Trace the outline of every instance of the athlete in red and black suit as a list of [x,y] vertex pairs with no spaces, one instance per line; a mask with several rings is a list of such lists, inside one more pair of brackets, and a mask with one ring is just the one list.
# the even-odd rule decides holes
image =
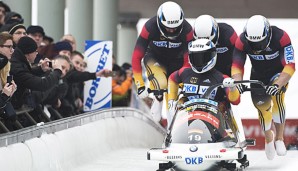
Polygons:
[[[169,78],[168,88],[169,108],[169,113],[168,120],[171,120],[175,111],[175,107],[178,99],[178,95],[179,84],[183,82],[183,86],[182,90],[184,94],[189,100],[195,98],[195,99],[200,98],[204,95],[207,89],[212,85],[219,83],[223,83],[224,79],[229,77],[214,68],[217,59],[217,55],[215,46],[210,40],[206,39],[199,39],[191,42],[189,49],[189,57],[190,67],[184,67],[172,73]],[[228,105],[230,105],[226,103],[227,100],[233,104],[237,105],[240,101],[240,96],[239,92],[235,87],[222,89],[224,88],[219,87],[219,88],[213,90],[209,98],[217,101],[222,103],[223,107],[227,110]]]
[[[144,98],[148,96],[148,92],[145,88],[145,84],[142,75],[142,67],[141,63],[143,58],[144,65],[147,73],[147,77],[150,82],[150,89],[155,90],[163,90],[167,89],[167,80],[169,75],[174,71],[179,69],[183,66],[188,65],[187,50],[188,42],[193,39],[193,31],[191,26],[184,18],[183,12],[179,5],[173,2],[164,2],[159,8],[156,16],[148,20],[143,27],[141,32],[137,40],[132,57],[132,67],[135,83],[137,87],[139,97]],[[160,107],[156,107],[156,111],[161,112],[162,101],[164,96],[162,95],[155,95]],[[151,110],[153,114],[156,112]]]
[[137,40],[135,48],[133,53],[132,60],[132,66],[135,82],[138,88],[145,86],[142,75],[142,69],[141,62],[143,58],[149,80],[153,84],[152,88],[157,89],[165,89],[167,84],[167,78],[169,74],[185,65],[189,65],[187,57],[187,48],[188,42],[192,40],[192,28],[190,24],[185,20],[183,22],[183,29],[179,36],[173,40],[167,38],[162,35],[159,30],[157,24],[157,18],[153,17],[146,22]]
[[231,76],[231,72],[232,60],[235,42],[238,36],[233,27],[228,24],[224,23],[217,23],[215,19],[212,16],[208,15],[199,15],[201,16],[197,17],[194,23],[194,38],[197,39],[202,39],[202,38],[210,40],[216,45],[217,53],[217,62],[215,66],[216,69],[226,75]]
[[217,45],[216,43],[217,55],[217,62],[214,68],[226,75],[231,76],[231,70],[233,54],[234,49],[236,40],[238,37],[238,36],[234,29],[229,25],[225,23],[218,23],[219,31],[219,37]]
[[[169,100],[177,100],[177,95],[180,82],[181,83],[183,83],[183,88],[184,96],[189,98],[189,100],[195,98],[201,98],[204,93],[206,92],[207,88],[215,84],[222,83],[224,79],[228,77],[229,76],[225,75],[218,71],[214,68],[204,73],[199,74],[193,71],[192,68],[188,67],[184,67],[179,70],[172,73],[170,77],[169,78],[169,86],[170,91],[168,97],[169,95]],[[230,89],[217,88],[219,89],[215,89],[211,94],[209,98],[220,102],[225,102],[225,96],[230,93]],[[240,99],[239,100],[236,95],[236,98],[230,98],[232,104],[238,104]]]
[[[275,26],[271,26],[266,18],[260,15],[255,15],[248,20],[244,31],[237,39],[233,56],[232,77],[237,81],[243,79],[244,67],[247,54],[249,57],[252,65],[251,72],[251,79],[261,80],[267,85],[266,92],[267,95],[258,95],[252,92],[251,94],[254,105],[258,110],[260,123],[265,133],[266,142],[265,147],[267,158],[271,160],[274,158],[275,151],[273,142],[275,141],[276,151],[278,155],[286,155],[286,149],[283,142],[283,134],[285,122],[285,108],[284,99],[285,93],[284,93],[288,86],[288,82],[294,73],[295,71],[294,51],[289,37],[287,33],[281,29]],[[276,136],[274,140],[274,134],[271,130],[272,118],[276,129]],[[239,87],[240,93],[242,88]],[[270,105],[272,101],[274,105]]]

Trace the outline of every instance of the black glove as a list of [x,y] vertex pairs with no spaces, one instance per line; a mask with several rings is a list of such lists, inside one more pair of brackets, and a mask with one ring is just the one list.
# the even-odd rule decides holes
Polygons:
[[145,86],[141,86],[143,87],[139,87],[137,91],[138,92],[138,96],[143,99],[144,97],[145,99],[148,95],[148,91],[147,91]]
[[272,84],[274,85],[268,86],[266,88],[266,94],[273,96],[275,96],[279,94],[279,91],[278,87],[280,87],[276,84]]
[[241,84],[237,84],[236,87],[241,95],[242,93],[243,95],[244,91],[249,87],[247,85]]

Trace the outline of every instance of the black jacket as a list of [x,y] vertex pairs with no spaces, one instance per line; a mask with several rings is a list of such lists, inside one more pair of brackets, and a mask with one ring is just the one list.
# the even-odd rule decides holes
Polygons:
[[17,48],[16,48],[13,54],[12,53],[10,75],[13,75],[15,83],[16,83],[18,88],[17,89],[16,93],[14,94],[15,100],[13,100],[13,104],[15,108],[17,108],[21,107],[24,102],[25,97],[26,93],[33,91],[45,91],[50,89],[57,85],[62,74],[62,70],[56,69],[49,74],[45,76],[39,76],[44,74],[41,68],[42,67],[31,68],[31,67],[24,54]]

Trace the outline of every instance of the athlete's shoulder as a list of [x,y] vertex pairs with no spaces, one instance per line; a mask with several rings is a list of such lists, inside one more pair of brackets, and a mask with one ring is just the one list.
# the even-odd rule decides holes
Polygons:
[[226,32],[227,31],[234,32],[235,31],[233,27],[230,25],[226,23],[221,23],[223,22],[219,23],[218,22],[219,31],[221,31],[221,30]]
[[219,44],[225,45],[228,44],[234,45],[236,40],[238,36],[233,27],[230,25],[226,23],[218,23],[219,31]]
[[148,34],[152,36],[153,35],[158,34],[159,36],[159,30],[157,24],[157,19],[156,17],[158,16],[155,16],[146,21],[146,23],[144,25],[142,32],[144,31],[148,32]]
[[179,72],[179,74],[186,72],[190,72],[188,71],[192,70],[190,66],[185,66],[181,68],[180,68],[178,72]]
[[271,29],[272,33],[272,39],[281,39],[285,32],[285,31],[281,29],[276,26],[271,26],[272,31]]
[[193,29],[189,22],[186,20],[184,20],[183,23],[183,29],[180,35],[180,36],[185,38],[186,40],[187,41],[191,41],[193,38]]
[[245,38],[244,33],[243,31],[237,38],[235,43],[235,47],[239,49],[243,49],[245,45],[246,47],[247,45]]

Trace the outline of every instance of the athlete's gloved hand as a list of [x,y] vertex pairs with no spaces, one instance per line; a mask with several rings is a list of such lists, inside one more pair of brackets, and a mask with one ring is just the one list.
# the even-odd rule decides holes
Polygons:
[[141,86],[143,87],[139,87],[137,91],[138,92],[138,96],[142,99],[146,98],[147,96],[148,98],[148,92],[145,86]]
[[233,78],[225,78],[223,81],[223,87],[229,87],[230,88],[235,87],[234,80]]
[[280,87],[276,84],[272,84],[274,85],[268,86],[266,88],[266,94],[273,96],[275,96],[279,94],[279,91],[278,87]]
[[246,88],[247,90],[248,86],[243,84],[237,84],[236,87],[238,90],[240,94],[244,94],[243,93],[245,90]]

